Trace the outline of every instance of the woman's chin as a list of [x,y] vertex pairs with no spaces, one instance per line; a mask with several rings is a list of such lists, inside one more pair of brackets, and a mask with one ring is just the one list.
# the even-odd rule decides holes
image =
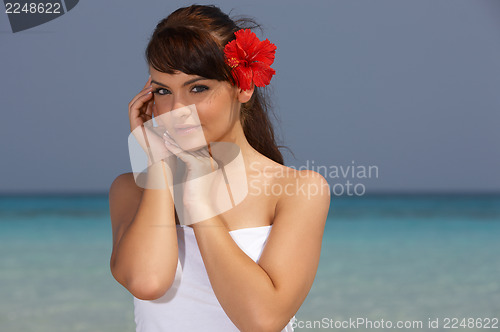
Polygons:
[[204,134],[202,130],[197,130],[187,135],[173,135],[173,138],[182,150],[187,151],[195,151],[203,148],[207,146],[207,142]]
[[194,142],[184,142],[180,144],[179,145],[180,148],[185,151],[190,152],[196,151],[207,147],[207,145],[206,141],[202,140],[204,141]]

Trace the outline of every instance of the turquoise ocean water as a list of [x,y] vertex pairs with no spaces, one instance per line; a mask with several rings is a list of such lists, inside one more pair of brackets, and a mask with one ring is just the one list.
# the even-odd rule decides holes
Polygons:
[[[446,319],[450,319],[449,327],[458,326],[463,318],[483,319],[500,318],[500,195],[376,195],[359,197],[333,197],[322,246],[320,264],[312,290],[296,316],[299,324],[298,331],[348,330],[335,327],[335,323],[356,320],[359,324],[357,330],[389,330],[374,327],[382,322],[417,322],[414,328],[394,328],[390,330],[447,331],[451,330],[484,331],[500,330],[500,322],[495,329],[476,328],[476,323],[465,328],[445,329]],[[0,331],[52,331],[134,331],[132,296],[114,280],[109,270],[109,260],[111,252],[111,232],[107,195],[89,196],[0,196]],[[437,330],[428,327],[429,319],[439,323]]]

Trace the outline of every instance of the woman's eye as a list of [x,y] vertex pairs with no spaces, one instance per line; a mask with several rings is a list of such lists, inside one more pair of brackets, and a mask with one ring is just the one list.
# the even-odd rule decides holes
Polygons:
[[[193,87],[192,92],[196,93],[200,93],[209,89],[207,86],[202,85],[198,85]],[[157,95],[167,95],[172,93],[167,89],[163,88],[162,88],[158,88],[152,92]]]
[[164,88],[158,88],[152,93],[159,95],[164,95],[169,94],[169,90],[168,90]]
[[[201,85],[196,85],[198,86],[194,86],[192,92],[199,93],[205,91],[209,89],[207,86]],[[193,90],[195,90],[197,91],[194,91]]]

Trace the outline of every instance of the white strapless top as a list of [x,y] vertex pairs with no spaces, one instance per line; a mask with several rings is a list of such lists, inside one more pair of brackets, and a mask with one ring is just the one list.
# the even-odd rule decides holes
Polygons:
[[[217,299],[210,283],[195,236],[194,231],[191,227],[177,225],[177,231],[179,255],[175,280],[172,286],[161,298],[151,301],[146,301],[134,297],[134,311],[136,327],[136,332],[176,332],[197,331],[212,332],[239,331],[226,314]],[[258,262],[273,225],[267,226],[244,228],[228,232],[240,248],[254,261]],[[293,332],[292,323],[296,320],[295,315],[281,332]]]

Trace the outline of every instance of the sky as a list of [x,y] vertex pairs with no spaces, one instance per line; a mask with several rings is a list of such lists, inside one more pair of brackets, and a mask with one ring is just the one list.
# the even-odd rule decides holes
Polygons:
[[[260,39],[267,38],[277,46],[275,61],[272,66],[276,71],[269,88],[276,116],[275,123],[279,143],[291,149],[283,151],[287,166],[316,170],[328,180],[332,188],[347,194],[349,183],[365,193],[500,192],[500,2],[495,0],[446,0],[264,1],[258,0],[253,2],[219,1],[197,3],[216,5],[231,16],[242,15],[254,17],[264,28],[263,32],[255,31]],[[100,1],[81,1],[70,11],[54,20],[28,30],[12,33],[6,13],[0,12],[0,140],[0,193],[106,193],[115,177],[131,170],[127,141],[130,133],[127,104],[142,89],[149,74],[143,52],[156,23],[178,8],[192,4],[186,1],[106,1],[106,6]],[[370,168],[372,173],[359,173]]]

